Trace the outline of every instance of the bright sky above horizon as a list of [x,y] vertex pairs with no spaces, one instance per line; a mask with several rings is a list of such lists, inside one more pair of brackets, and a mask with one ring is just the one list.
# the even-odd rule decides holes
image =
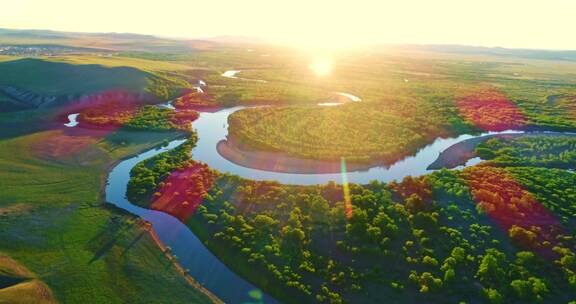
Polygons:
[[576,0],[570,0],[388,0],[355,0],[351,1],[333,0],[173,0],[152,1],[120,0],[81,1],[73,0],[19,0],[3,3],[0,12],[0,27],[10,28],[92,32],[127,32],[186,38],[201,38],[225,35],[234,35],[254,37],[305,47],[343,47],[361,44],[382,43],[456,44],[526,48],[559,49],[576,49],[576,41],[573,32],[576,28]]

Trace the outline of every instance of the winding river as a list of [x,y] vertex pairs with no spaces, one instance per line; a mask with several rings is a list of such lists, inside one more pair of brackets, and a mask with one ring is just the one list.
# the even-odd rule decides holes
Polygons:
[[267,83],[267,81],[265,80],[257,79],[243,78],[236,76],[237,74],[241,72],[241,70],[228,70],[221,74],[221,76],[226,78],[243,80],[248,81],[258,82],[263,83]]
[[[226,303],[243,303],[255,301],[248,293],[258,289],[253,285],[227,268],[221,261],[208,250],[189,228],[171,215],[158,211],[141,208],[130,203],[125,197],[131,169],[139,162],[174,148],[183,143],[185,139],[177,139],[163,147],[147,151],[122,161],[112,169],[108,177],[105,192],[107,201],[138,216],[151,223],[157,235],[166,246],[170,246],[182,266],[189,270],[191,276]],[[191,154],[193,159],[207,164],[218,171],[234,174],[251,180],[273,180],[284,184],[303,185],[322,184],[331,181],[340,182],[343,178],[342,173],[330,174],[301,174],[273,172],[244,167],[227,160],[218,153],[216,149],[218,142],[227,138],[228,117],[233,113],[245,107],[233,107],[211,113],[203,112],[193,124],[193,128],[197,131],[199,139]],[[489,135],[524,133],[517,131],[505,131],[503,132],[489,132],[476,135],[463,135],[453,138],[439,138],[429,145],[421,149],[414,155],[399,161],[388,167],[374,167],[369,169],[344,173],[349,182],[366,184],[372,180],[384,181],[399,180],[409,175],[418,176],[433,172],[426,168],[435,161],[442,151],[462,141]],[[278,301],[263,293],[263,302],[268,303],[275,303]],[[239,71],[228,71],[221,76],[234,78]],[[480,159],[472,157],[463,167],[478,163]],[[74,117],[70,117],[71,123]]]
[[[165,147],[147,151],[122,161],[110,171],[106,187],[106,200],[111,203],[136,215],[151,223],[160,239],[166,246],[170,246],[182,265],[190,271],[190,275],[218,297],[227,303],[240,303],[250,301],[249,292],[257,288],[230,270],[204,246],[188,227],[169,214],[136,206],[130,203],[125,196],[131,169],[141,161],[170,150],[185,142],[184,138],[172,141]],[[244,107],[233,107],[212,113],[204,112],[193,124],[193,128],[197,131],[199,140],[192,152],[192,158],[198,161],[204,162],[214,169],[238,175],[252,180],[274,180],[286,184],[308,185],[325,183],[329,181],[341,182],[342,174],[296,174],[272,172],[242,167],[223,158],[216,150],[217,143],[227,137],[228,116]],[[436,159],[441,151],[456,143],[476,136],[462,135],[456,138],[438,139],[433,143],[421,149],[416,155],[400,161],[387,168],[375,167],[365,171],[346,172],[348,181],[355,183],[366,183],[372,180],[389,181],[411,175],[417,176],[431,172],[425,168]],[[276,303],[274,299],[264,293],[264,303]],[[485,133],[478,136],[493,134],[514,133],[514,131]]]
[[[135,165],[144,160],[172,149],[185,142],[184,138],[170,142],[167,146],[145,152],[122,161],[112,169],[108,177],[105,192],[106,201],[134,214],[151,223],[157,235],[164,244],[172,248],[172,252],[177,256],[180,263],[184,268],[188,269],[191,276],[211,292],[226,303],[247,303],[255,300],[248,295],[250,291],[257,290],[257,288],[227,268],[217,257],[212,254],[187,226],[174,217],[166,213],[147,209],[136,206],[129,202],[126,197],[126,192],[131,170]],[[263,302],[268,303],[278,303],[271,297],[263,293]]]
[[[273,180],[284,184],[303,185],[323,184],[331,181],[340,182],[342,178],[342,173],[314,174],[287,173],[267,171],[245,167],[234,163],[221,156],[216,149],[218,142],[226,139],[229,115],[245,107],[233,107],[213,113],[201,113],[200,117],[193,123],[193,128],[197,131],[199,140],[192,152],[193,159],[208,164],[212,169],[233,174],[252,180]],[[488,132],[477,135],[462,135],[452,138],[438,138],[431,144],[421,149],[414,155],[399,161],[388,167],[375,167],[365,170],[346,172],[347,180],[352,183],[365,184],[373,180],[384,181],[400,180],[408,175],[417,176],[427,174],[433,171],[427,169],[427,166],[434,162],[441,152],[451,146],[464,140],[488,135],[521,133],[523,132],[510,130],[501,132]],[[474,165],[479,160],[473,159],[468,165]]]

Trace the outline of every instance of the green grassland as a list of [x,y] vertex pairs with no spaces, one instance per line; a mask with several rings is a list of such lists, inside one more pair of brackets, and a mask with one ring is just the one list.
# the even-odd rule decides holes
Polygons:
[[[148,93],[156,102],[169,100],[179,95],[181,90],[191,86],[183,72],[188,68],[183,65],[153,62],[138,59],[84,55],[68,55],[70,56],[35,58],[13,58],[9,60],[0,61],[0,86],[10,86],[25,90],[40,96],[53,96],[72,100],[76,97],[116,90],[121,90],[136,93]],[[9,102],[1,100],[3,106],[9,109]],[[2,99],[11,98],[4,93],[1,93]]]
[[[307,86],[313,86],[326,94],[336,91],[348,92],[363,98],[361,103],[328,108],[294,107],[285,107],[269,109],[248,109],[234,113],[230,118],[229,132],[237,143],[241,143],[245,149],[258,149],[272,151],[284,151],[293,156],[320,159],[337,159],[342,156],[354,161],[397,158],[405,153],[412,153],[435,137],[481,131],[462,118],[454,101],[480,88],[488,86],[500,91],[514,103],[528,120],[528,127],[549,130],[576,130],[576,116],[572,102],[561,101],[563,97],[576,95],[574,88],[576,65],[570,62],[561,64],[553,61],[538,61],[460,56],[451,58],[433,54],[416,56],[381,54],[338,58],[333,74],[319,79],[300,62],[300,68],[274,68],[247,70],[241,77],[268,80],[272,83],[287,84],[289,79],[293,90]],[[322,94],[318,94],[310,100],[319,101]],[[559,102],[550,101],[557,95]],[[268,84],[257,84],[263,87]]]
[[123,67],[107,68],[97,65],[81,65],[69,64],[37,59],[21,59],[0,63],[0,72],[2,76],[2,85],[19,86],[43,95],[77,94],[92,93],[108,89],[123,88],[129,90],[137,90],[146,86],[146,82],[147,74],[134,68]]
[[0,55],[0,62],[6,61],[10,61],[16,59],[14,58],[19,58],[14,56]]
[[11,98],[2,93],[0,93],[0,114],[2,113],[14,111],[19,111],[24,110],[27,108],[24,106],[18,105],[18,104],[14,102]]
[[60,62],[79,65],[92,64],[100,65],[106,67],[130,67],[144,71],[153,72],[176,72],[185,70],[189,67],[181,63],[175,62],[146,60],[146,59],[133,58],[115,55],[88,55],[58,56],[52,56],[48,59],[55,62]]
[[49,287],[32,272],[21,264],[4,254],[0,254],[0,283],[2,287],[0,290],[0,302],[5,303],[23,304],[27,303],[50,304],[57,303]]
[[182,133],[162,133],[120,131],[91,144],[79,154],[59,159],[39,152],[43,150],[34,147],[58,136],[57,131],[44,131],[0,140],[0,186],[0,245],[1,251],[35,272],[53,291],[57,299],[63,303],[124,303],[128,301],[132,303],[171,303],[210,303],[205,296],[188,285],[180,274],[176,271],[144,230],[144,225],[132,216],[103,204],[102,193],[104,179],[111,164],[119,159],[156,145]]

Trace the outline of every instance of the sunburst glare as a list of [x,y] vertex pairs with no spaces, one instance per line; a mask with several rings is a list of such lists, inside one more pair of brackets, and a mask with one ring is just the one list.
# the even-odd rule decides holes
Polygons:
[[332,60],[331,60],[327,58],[316,58],[310,67],[311,70],[318,76],[326,76],[330,74],[331,74],[332,70]]

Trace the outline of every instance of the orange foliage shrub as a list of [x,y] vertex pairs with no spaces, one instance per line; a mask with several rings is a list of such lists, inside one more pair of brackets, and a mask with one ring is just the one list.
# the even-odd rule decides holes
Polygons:
[[88,101],[83,101],[84,107],[79,114],[79,121],[83,123],[84,126],[89,125],[107,128],[118,128],[132,119],[139,105],[138,103],[137,96],[119,91],[117,92],[108,92],[98,95],[92,97],[88,97]]
[[559,221],[527,191],[504,169],[500,168],[483,166],[467,167],[463,172],[463,177],[467,180],[478,209],[482,211],[498,224],[501,228],[507,232],[514,242],[523,247],[537,251],[544,254],[550,254],[556,239],[563,232]]
[[501,92],[489,88],[481,90],[457,100],[456,104],[462,117],[467,120],[473,123],[482,130],[491,131],[501,131],[509,129],[517,129],[526,125],[527,121],[525,117],[517,106],[511,101],[506,98]]
[[[83,107],[79,112],[79,119],[83,127],[90,126],[105,129],[115,129],[128,124],[135,119],[138,120],[140,115],[146,115],[147,112],[140,112],[143,105],[136,95],[119,92],[109,92],[97,96],[87,102],[83,102]],[[171,127],[176,129],[187,130],[191,129],[190,123],[199,117],[199,113],[191,109],[183,109],[166,114]]]
[[171,214],[184,222],[194,213],[214,183],[216,175],[206,164],[191,161],[188,165],[171,173],[159,186],[158,190],[154,195],[152,204],[152,208],[158,210]]
[[202,94],[195,91],[186,94],[174,100],[171,104],[177,109],[182,110],[187,109],[202,110],[206,110],[217,109],[219,106],[212,102],[210,96],[206,94]]
[[171,113],[170,115],[170,119],[171,123],[175,125],[178,129],[188,130],[192,127],[190,127],[190,123],[197,119],[199,117],[199,113],[197,111],[191,110],[179,110],[181,111]]

